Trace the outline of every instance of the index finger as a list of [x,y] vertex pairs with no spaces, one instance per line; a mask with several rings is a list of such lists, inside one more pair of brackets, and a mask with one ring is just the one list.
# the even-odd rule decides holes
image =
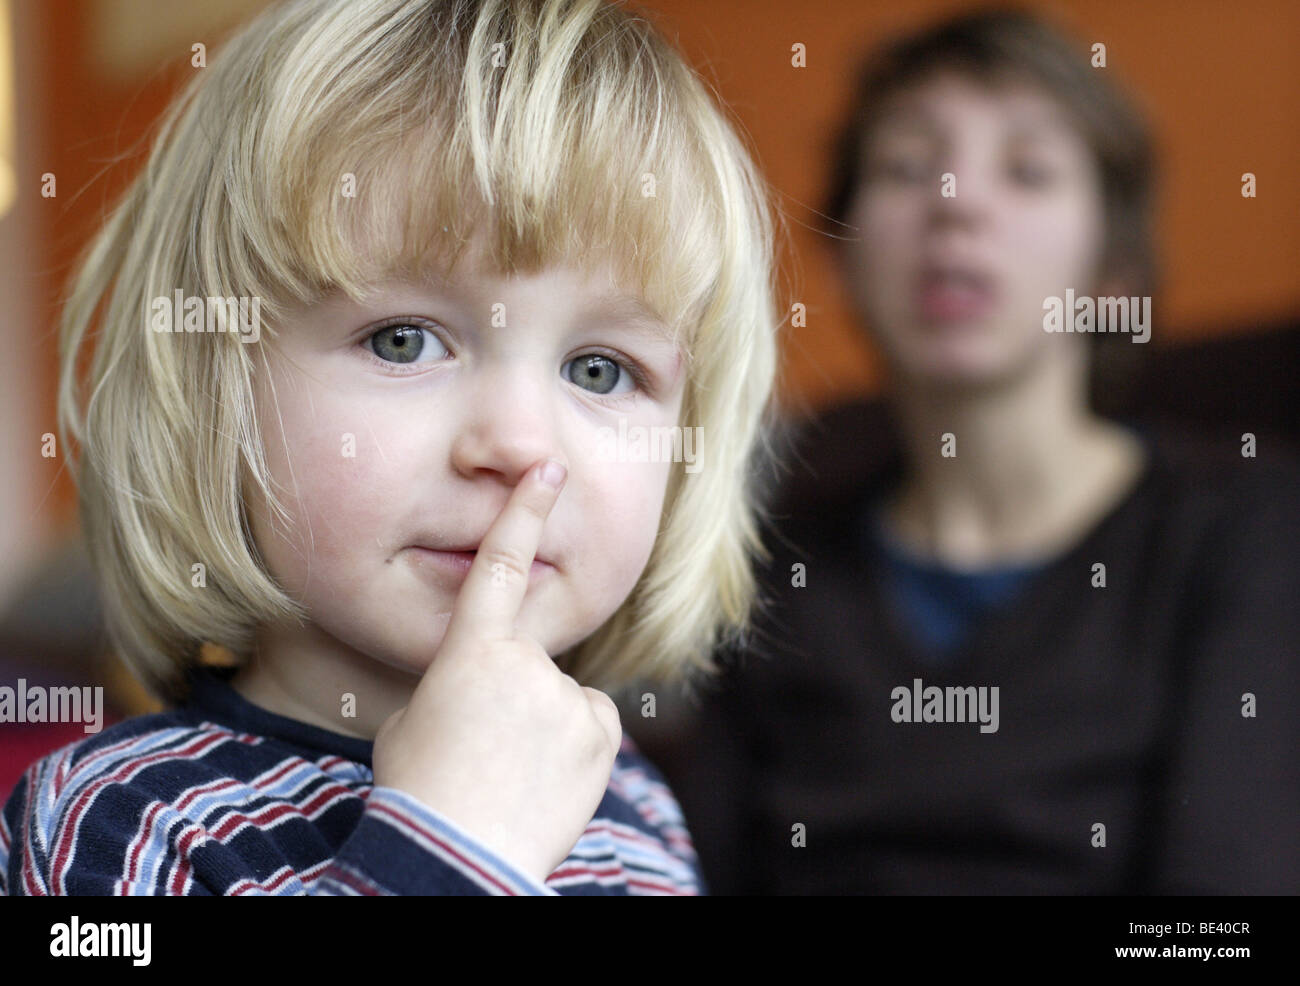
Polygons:
[[[446,633],[447,640],[463,635],[481,639],[508,639],[514,636],[514,627],[528,584],[530,571],[546,521],[567,475],[564,465],[548,459],[530,470],[519,483],[483,539],[454,605]],[[541,478],[553,469],[555,486]]]

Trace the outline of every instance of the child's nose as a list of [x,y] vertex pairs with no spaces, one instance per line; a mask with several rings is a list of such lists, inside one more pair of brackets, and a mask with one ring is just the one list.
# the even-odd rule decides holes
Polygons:
[[559,437],[557,422],[557,403],[562,383],[556,371],[554,380],[543,380],[539,372],[517,367],[496,372],[485,370],[466,394],[451,452],[453,466],[464,475],[471,476],[485,471],[498,473],[512,486],[518,483],[531,466],[543,458],[551,457],[567,462]]

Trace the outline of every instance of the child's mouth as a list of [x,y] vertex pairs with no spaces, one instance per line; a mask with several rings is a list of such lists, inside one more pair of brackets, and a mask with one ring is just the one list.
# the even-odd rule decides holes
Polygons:
[[[420,546],[411,546],[411,551],[417,568],[440,580],[449,576],[457,580],[463,579],[468,573],[477,554],[477,550],[438,550]],[[543,560],[535,558],[531,566],[530,581],[535,580],[546,573],[553,570],[554,566]]]

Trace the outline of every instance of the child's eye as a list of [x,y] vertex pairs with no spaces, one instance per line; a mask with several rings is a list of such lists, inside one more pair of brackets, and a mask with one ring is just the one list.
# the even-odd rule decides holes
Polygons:
[[370,336],[365,341],[367,349],[384,362],[399,364],[407,364],[416,362],[426,348],[426,336],[437,341],[437,337],[427,329],[410,323],[400,323],[383,327]]
[[[561,371],[564,378],[588,391],[595,398],[620,398],[639,389],[649,391],[649,378],[636,363],[624,357],[596,351],[576,357],[566,363]],[[382,327],[363,340],[362,347],[376,358],[377,362],[390,367],[441,361],[449,352],[436,333],[413,322],[401,322]],[[431,349],[426,344],[430,338],[438,345]],[[433,357],[421,359],[431,353]]]
[[562,372],[567,379],[583,388],[592,390],[595,396],[609,396],[615,393],[614,388],[619,384],[625,382],[634,386],[638,384],[644,385],[644,381],[634,366],[622,362],[601,353],[589,353],[575,358],[568,363]]

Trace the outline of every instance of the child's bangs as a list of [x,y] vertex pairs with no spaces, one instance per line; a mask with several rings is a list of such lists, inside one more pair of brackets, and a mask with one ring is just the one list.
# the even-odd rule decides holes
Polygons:
[[355,78],[323,87],[324,98],[269,108],[265,132],[274,135],[253,160],[255,173],[234,186],[248,201],[233,203],[234,237],[245,244],[264,245],[257,267],[270,277],[261,283],[272,313],[282,303],[308,304],[336,290],[359,300],[376,283],[391,277],[417,279],[455,270],[471,241],[483,237],[486,272],[501,276],[532,274],[557,265],[592,271],[608,267],[620,290],[635,291],[690,350],[699,318],[715,289],[727,247],[727,221],[718,204],[729,199],[710,151],[708,109],[656,48],[612,34],[583,40],[589,50],[562,56],[549,48],[520,59],[533,74],[485,61],[481,77],[469,78],[466,66],[437,65],[427,51],[423,68],[394,79],[373,66],[353,66]]

